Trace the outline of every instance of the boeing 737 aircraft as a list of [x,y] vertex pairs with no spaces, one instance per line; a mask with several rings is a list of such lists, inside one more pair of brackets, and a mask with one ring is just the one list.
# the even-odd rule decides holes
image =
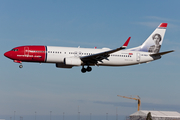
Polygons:
[[[22,62],[31,62],[48,63],[52,63],[56,64],[56,67],[61,68],[71,68],[75,66],[82,66],[81,73],[89,72],[93,69],[89,66],[125,66],[138,64],[150,62],[161,58],[162,55],[169,53],[174,51],[174,50],[163,52],[159,52],[162,44],[165,32],[167,27],[167,23],[161,23],[155,30],[147,39],[143,44],[137,47],[125,50],[124,50],[127,46],[130,40],[130,36],[127,40],[121,47],[114,49],[104,48],[100,49],[92,48],[81,48],[67,47],[45,46],[38,46],[32,45],[16,47],[9,51],[3,54],[5,56],[11,59],[16,63],[20,63],[19,67],[22,68]],[[87,66],[86,68],[83,66]]]

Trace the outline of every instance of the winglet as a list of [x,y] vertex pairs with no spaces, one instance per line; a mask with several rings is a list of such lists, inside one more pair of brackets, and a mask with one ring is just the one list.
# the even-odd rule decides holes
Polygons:
[[130,36],[124,44],[123,44],[122,48],[126,49],[125,48],[129,45],[128,44],[131,38]]

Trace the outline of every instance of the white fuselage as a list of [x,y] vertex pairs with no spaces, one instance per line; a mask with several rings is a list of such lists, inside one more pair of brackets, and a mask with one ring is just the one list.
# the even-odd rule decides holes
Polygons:
[[[125,66],[130,65],[143,63],[153,61],[154,59],[150,56],[148,55],[151,53],[147,52],[134,51],[126,50],[122,50],[111,54],[110,55],[108,58],[101,61],[100,62],[99,60],[97,65],[106,66]],[[95,54],[109,50],[111,50],[107,48],[99,49],[81,48],[65,47],[61,47],[47,46],[47,58],[46,62],[49,63],[64,63],[64,58],[75,57],[80,58],[78,57],[93,55],[91,54]]]

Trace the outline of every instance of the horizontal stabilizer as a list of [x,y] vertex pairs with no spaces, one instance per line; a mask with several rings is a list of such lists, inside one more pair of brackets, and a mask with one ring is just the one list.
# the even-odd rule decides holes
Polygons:
[[154,54],[150,54],[150,56],[152,56],[161,55],[159,56],[163,55],[173,52],[174,52],[174,50],[170,50],[172,51],[168,51],[159,53]]

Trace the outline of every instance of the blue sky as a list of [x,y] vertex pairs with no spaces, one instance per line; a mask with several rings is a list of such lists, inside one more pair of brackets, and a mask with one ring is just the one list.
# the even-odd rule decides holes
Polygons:
[[[68,116],[77,116],[78,110],[78,106],[82,116],[88,116],[85,119],[89,120],[89,114],[92,113],[93,116],[105,116],[101,118],[104,119],[107,112],[109,116],[116,116],[116,107],[118,110],[118,115],[127,116],[137,111],[137,101],[117,97],[118,94],[126,96],[135,95],[140,95],[142,103],[141,110],[161,110],[176,111],[180,112],[179,80],[180,74],[179,70],[180,48],[179,36],[180,30],[180,24],[179,7],[180,1],[176,0],[172,1],[155,0],[149,1],[134,1],[102,0],[75,0],[77,1],[68,0],[64,1],[60,0],[54,0],[50,1],[44,0],[21,0],[17,1],[9,0],[4,1],[0,0],[0,45],[1,59],[0,68],[1,66],[0,93],[1,97],[0,104],[0,116],[8,119],[14,115],[14,111],[16,111],[16,117],[29,115],[28,119],[32,119],[36,111],[39,117],[44,115],[48,116],[52,110],[52,115],[62,115],[65,111],[66,119],[68,120]],[[62,69],[56,68],[54,64],[23,63],[23,69],[19,69],[18,64],[9,59],[5,58],[3,54],[14,47],[25,45],[48,45],[55,46],[82,47],[91,48],[95,47],[102,48],[102,47],[115,48],[121,46],[130,35],[132,37],[130,42],[128,48],[135,47],[142,44],[158,25],[163,22],[167,22],[168,24],[161,51],[175,50],[175,52],[164,56],[159,60],[146,64],[124,67],[94,67],[92,72],[84,74],[80,72],[81,67],[75,67],[71,69]],[[46,117],[47,120],[50,118]]]

